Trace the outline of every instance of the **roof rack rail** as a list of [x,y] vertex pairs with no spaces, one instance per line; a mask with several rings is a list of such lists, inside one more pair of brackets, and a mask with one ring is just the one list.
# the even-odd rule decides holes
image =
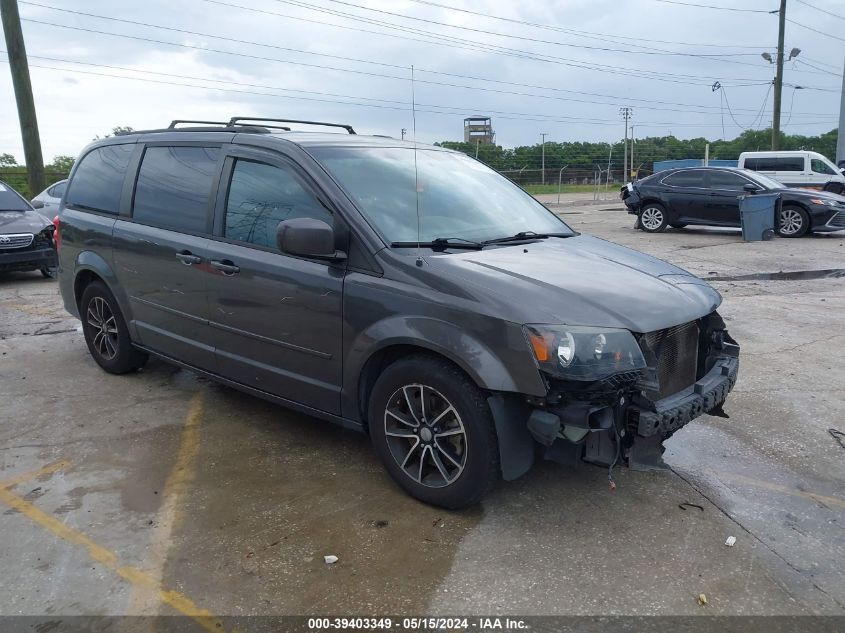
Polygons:
[[192,124],[211,125],[215,125],[228,126],[227,122],[223,121],[215,121],[193,120],[173,120],[168,127],[168,129],[176,129],[179,124]]
[[[351,125],[325,122],[301,120],[280,119],[276,118],[248,117],[233,117],[228,121],[228,126],[232,126],[241,125],[240,121],[247,121],[256,122],[269,121],[281,123],[292,123],[308,125],[314,125],[340,128],[345,129],[351,136],[356,134]],[[265,126],[269,128],[274,126]]]

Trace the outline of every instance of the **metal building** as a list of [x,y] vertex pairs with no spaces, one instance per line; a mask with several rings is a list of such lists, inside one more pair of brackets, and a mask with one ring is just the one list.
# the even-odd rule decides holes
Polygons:
[[492,120],[490,117],[477,115],[477,116],[468,117],[464,119],[464,141],[476,144],[493,144],[495,139],[495,133],[492,127]]

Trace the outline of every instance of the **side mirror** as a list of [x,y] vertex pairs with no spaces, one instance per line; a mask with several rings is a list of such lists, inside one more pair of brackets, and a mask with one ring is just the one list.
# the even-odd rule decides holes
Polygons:
[[752,194],[757,192],[761,189],[758,186],[752,183],[746,183],[743,187],[744,191],[749,192],[747,193]]
[[36,209],[41,209],[45,207],[45,205],[43,201],[39,200],[32,200],[31,203],[32,207]]
[[296,218],[280,222],[277,229],[276,240],[277,246],[281,252],[291,255],[336,261],[346,259],[346,253],[335,249],[334,231],[326,222],[311,218]]

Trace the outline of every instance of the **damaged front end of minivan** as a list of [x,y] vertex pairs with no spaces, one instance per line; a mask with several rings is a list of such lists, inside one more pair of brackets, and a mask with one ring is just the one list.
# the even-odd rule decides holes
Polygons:
[[545,396],[529,398],[528,430],[532,438],[542,446],[544,458],[564,463],[583,461],[608,467],[623,463],[639,469],[662,467],[663,442],[684,425],[705,413],[727,417],[722,408],[728,394],[737,382],[739,347],[727,332],[723,319],[715,311],[697,320],[653,332],[635,333],[622,329],[537,325],[525,325],[525,335],[549,390]]

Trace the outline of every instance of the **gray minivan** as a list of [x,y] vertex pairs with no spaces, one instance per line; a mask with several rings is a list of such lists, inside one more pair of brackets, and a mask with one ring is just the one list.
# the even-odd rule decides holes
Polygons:
[[[347,125],[237,118],[217,126],[172,127],[102,139],[84,149],[72,172],[59,214],[60,286],[66,309],[80,317],[90,354],[105,371],[119,374],[139,369],[151,354],[250,393],[366,433],[392,478],[410,494],[428,503],[456,509],[476,502],[501,477],[509,481],[526,473],[537,456],[573,463],[584,461],[609,467],[659,462],[663,440],[702,413],[718,414],[737,377],[739,350],[716,311],[722,297],[697,277],[653,257],[577,232],[511,182],[465,154],[390,138],[358,135]],[[305,123],[343,129],[343,133],[289,131],[288,127]]]

